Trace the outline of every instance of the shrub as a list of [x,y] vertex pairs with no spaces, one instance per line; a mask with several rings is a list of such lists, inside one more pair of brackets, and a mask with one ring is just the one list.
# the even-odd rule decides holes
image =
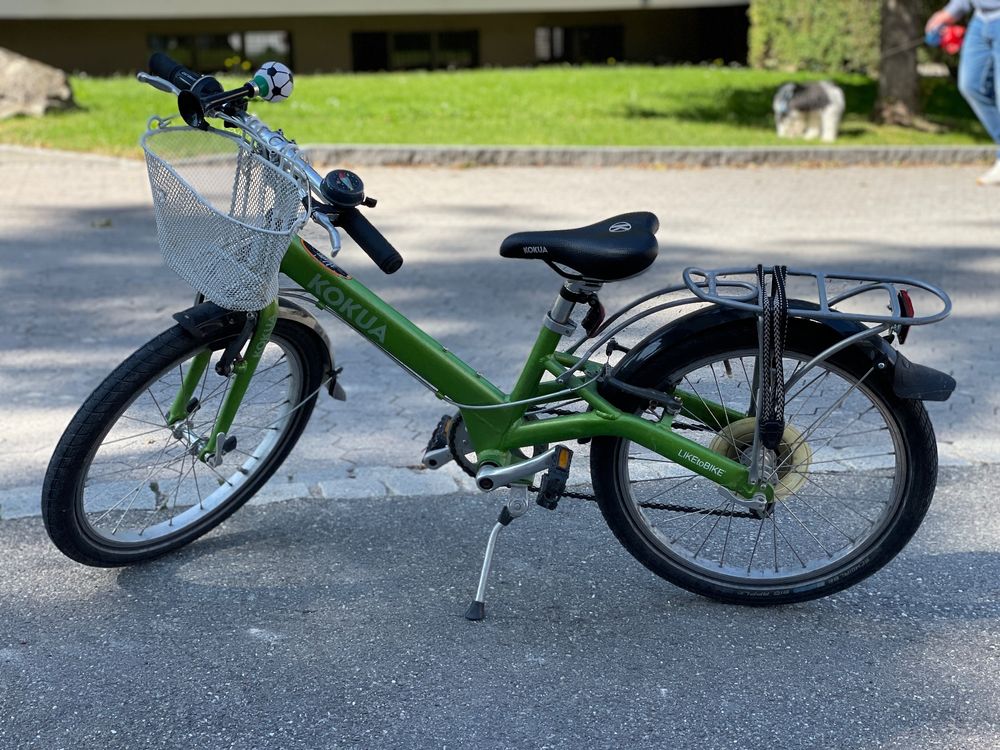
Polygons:
[[878,0],[750,0],[750,62],[754,67],[790,70],[804,70],[828,72],[856,72],[870,74],[877,72],[879,63],[880,7]]

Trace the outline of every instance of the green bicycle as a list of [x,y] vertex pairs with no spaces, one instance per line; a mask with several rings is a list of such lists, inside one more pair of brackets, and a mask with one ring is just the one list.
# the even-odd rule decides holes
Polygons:
[[[319,176],[289,140],[246,111],[251,98],[280,99],[291,93],[291,72],[270,62],[247,84],[231,91],[158,53],[139,79],[176,96],[183,126],[153,117],[143,139],[163,259],[199,292],[194,306],[175,315],[176,324],[130,355],[85,401],[59,441],[45,477],[42,505],[47,532],[60,551],[85,565],[118,566],[146,561],[187,544],[221,523],[265,484],[296,444],[322,391],[344,400],[332,347],[320,323],[300,302],[335,315],[455,408],[435,428],[422,461],[430,470],[456,460],[484,491],[510,488],[489,538],[469,619],[482,619],[487,579],[499,531],[530,508],[529,496],[550,510],[566,495],[572,452],[565,443],[590,442],[590,471],[596,500],[610,528],[630,553],[656,574],[691,591],[726,602],[756,605],[804,601],[840,591],[877,571],[902,549],[920,525],[933,495],[937,470],[936,442],[922,400],[947,400],[956,383],[949,375],[909,362],[892,345],[904,342],[911,327],[941,321],[952,309],[946,293],[919,280],[775,267],[685,270],[682,283],[650,293],[608,318],[597,295],[604,284],[642,274],[656,259],[658,220],[649,212],[626,213],[580,229],[515,233],[502,242],[501,256],[542,260],[564,280],[512,390],[506,394],[333,262],[343,229],[386,274],[399,270],[403,259],[360,210],[375,206],[358,175],[341,169]],[[637,322],[686,306],[693,306],[629,347],[622,344]],[[324,254],[296,234],[309,219],[328,231],[332,250]],[[917,315],[912,296],[931,299],[933,313]],[[811,300],[788,296],[795,283],[806,288]]]

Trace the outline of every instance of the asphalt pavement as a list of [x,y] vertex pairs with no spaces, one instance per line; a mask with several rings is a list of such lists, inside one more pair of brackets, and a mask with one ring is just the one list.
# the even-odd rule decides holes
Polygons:
[[88,749],[324,750],[328,748],[567,748],[845,750],[994,750],[1000,742],[1000,600],[1000,530],[993,491],[1000,469],[945,470],[934,506],[913,543],[886,569],[851,589],[817,602],[767,609],[720,605],[676,588],[655,577],[618,547],[592,504],[564,501],[555,514],[534,508],[502,533],[484,622],[463,619],[495,503],[492,497],[424,497],[345,501],[312,499],[245,508],[219,530],[176,554],[146,565],[120,570],[87,569],[69,562],[49,545],[36,518],[0,523],[0,746],[6,750]]
[[[592,504],[564,502],[556,514],[534,509],[501,536],[485,622],[471,625],[462,618],[500,497],[475,494],[454,467],[431,473],[413,468],[439,415],[448,409],[354,334],[329,322],[348,402],[323,401],[291,459],[254,504],[196,544],[156,563],[123,570],[89,570],[63,559],[48,543],[37,516],[41,477],[58,436],[83,398],[119,360],[170,323],[170,313],[189,305],[191,291],[160,264],[143,165],[136,162],[0,148],[0,576],[0,748],[359,748],[378,747],[685,748],[994,748],[1000,745],[1000,597],[1000,533],[992,484],[1000,477],[997,370],[998,191],[974,187],[975,167],[807,169],[370,168],[360,171],[380,203],[371,216],[407,258],[400,273],[385,277],[348,243],[341,264],[502,387],[510,386],[559,283],[543,264],[499,259],[495,250],[507,232],[578,226],[631,209],[659,214],[661,256],[650,273],[605,289],[607,307],[675,281],[683,267],[779,262],[923,277],[952,293],[956,312],[947,322],[912,332],[906,356],[954,374],[960,386],[950,402],[930,405],[944,470],[932,511],[915,540],[887,569],[848,591],[820,601],[772,610],[717,605],[661,582],[617,546]],[[585,483],[585,451],[574,478]]]

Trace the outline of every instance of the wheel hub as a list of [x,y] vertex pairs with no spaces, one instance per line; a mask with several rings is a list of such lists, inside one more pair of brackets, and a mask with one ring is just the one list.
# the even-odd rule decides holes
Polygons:
[[[801,431],[787,423],[775,454],[774,469],[765,472],[765,479],[774,485],[775,499],[784,498],[797,492],[806,481],[812,457],[812,451],[807,441],[803,440]],[[710,444],[711,450],[747,466],[751,465],[754,436],[757,421],[755,417],[748,417],[727,425],[719,431]]]

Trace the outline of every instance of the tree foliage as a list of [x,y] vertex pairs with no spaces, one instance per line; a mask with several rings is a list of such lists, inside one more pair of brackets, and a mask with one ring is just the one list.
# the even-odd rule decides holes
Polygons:
[[771,69],[874,73],[879,66],[880,3],[874,0],[750,0],[750,62],[754,67]]

